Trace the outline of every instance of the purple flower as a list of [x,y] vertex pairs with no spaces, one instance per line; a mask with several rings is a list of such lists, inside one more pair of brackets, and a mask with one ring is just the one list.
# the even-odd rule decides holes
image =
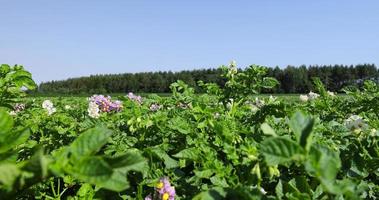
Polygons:
[[146,196],[144,200],[152,200],[152,197],[150,193],[148,196]]
[[13,107],[14,112],[17,113],[23,111],[25,108],[25,104],[18,103],[14,105],[16,106]]
[[100,111],[105,112],[110,112],[114,111],[117,112],[121,111],[122,107],[122,102],[118,101],[116,101],[112,102],[110,96],[105,97],[104,95],[93,95],[93,96],[89,98],[89,101],[94,103],[99,106]]
[[142,104],[142,97],[137,95],[135,95],[131,92],[129,92],[127,96],[130,100],[134,101],[140,104]]
[[153,103],[152,105],[151,103],[149,110],[150,108],[150,111],[154,112],[160,109],[161,106],[158,104]]
[[160,197],[163,200],[174,200],[176,194],[175,189],[170,183],[168,178],[164,177],[166,178],[161,178],[159,182],[156,187]]
[[117,112],[121,111],[122,106],[122,102],[120,101],[113,101],[115,102],[111,102],[109,106],[109,108],[111,111],[115,111]]

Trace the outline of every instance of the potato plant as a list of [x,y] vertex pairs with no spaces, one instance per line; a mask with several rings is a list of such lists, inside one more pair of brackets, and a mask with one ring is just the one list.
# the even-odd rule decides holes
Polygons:
[[316,90],[300,97],[302,101],[288,102],[276,97],[255,97],[263,89],[267,90],[278,85],[275,79],[266,76],[267,69],[261,66],[253,66],[241,71],[233,64],[222,67],[225,84],[222,88],[212,83],[198,82],[203,92],[198,94],[182,81],[175,82],[170,87],[172,94],[166,98],[151,94],[144,98],[132,93],[119,96],[94,95],[90,98],[65,97],[43,98],[24,97],[22,88],[34,89],[35,85],[29,73],[18,67],[1,66],[0,77],[0,196],[6,199],[210,199],[375,199],[379,196],[379,114],[379,85],[371,81],[366,81],[362,88],[345,88],[343,97],[327,90],[318,78],[313,79]]

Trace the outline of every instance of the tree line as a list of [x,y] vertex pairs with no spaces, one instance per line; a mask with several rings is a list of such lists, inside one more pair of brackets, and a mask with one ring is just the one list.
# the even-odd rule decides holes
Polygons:
[[[199,69],[197,70],[188,70],[177,72],[166,71],[137,73],[93,75],[88,77],[72,78],[66,80],[45,82],[40,84],[38,89],[38,93],[53,94],[83,94],[106,93],[125,93],[129,92],[150,93],[168,93],[170,84],[178,80],[182,80],[200,92],[202,89],[197,86],[197,82],[200,81],[216,83],[221,86],[225,84],[225,79],[221,77],[222,69]],[[357,65],[315,65],[307,66],[303,65],[297,67],[293,66],[268,68],[267,75],[276,78],[281,84],[273,90],[263,91],[269,93],[306,93],[313,89],[312,78],[318,76],[329,90],[337,92],[346,86],[360,84],[363,80],[370,79],[378,80],[379,74],[379,69],[373,64],[361,64]]]

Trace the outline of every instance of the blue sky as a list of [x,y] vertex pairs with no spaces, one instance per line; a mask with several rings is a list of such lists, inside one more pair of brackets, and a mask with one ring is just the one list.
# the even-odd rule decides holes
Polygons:
[[308,64],[338,64],[379,63],[379,0],[319,0],[315,1],[293,0],[232,0],[193,0],[189,1],[169,0],[156,1],[134,0],[66,0],[62,1],[40,0],[1,0],[0,5],[0,63],[17,64],[23,65],[30,71],[37,82],[103,73],[114,73],[168,70],[176,71],[186,69],[216,67],[234,60],[242,67],[252,64],[271,66],[279,66]]

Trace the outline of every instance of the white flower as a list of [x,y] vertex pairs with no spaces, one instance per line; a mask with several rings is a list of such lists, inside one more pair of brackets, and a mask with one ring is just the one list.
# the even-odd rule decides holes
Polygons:
[[260,187],[258,188],[258,186],[252,186],[252,188],[257,189],[255,188],[259,189],[259,190],[261,193],[262,194],[264,195],[267,194],[267,193],[263,187]]
[[56,112],[56,107],[55,109],[53,103],[49,100],[45,100],[44,102],[43,100],[42,106],[46,111],[47,109],[48,115],[50,115]]
[[276,101],[277,99],[278,98],[271,95],[269,97],[269,101],[272,102]]
[[217,112],[213,114],[214,118],[216,119],[220,118],[220,113]]
[[305,102],[309,100],[308,96],[306,95],[300,95],[300,100],[303,102]]
[[63,107],[67,110],[70,110],[71,108],[71,106],[69,105],[65,105],[65,107]]
[[228,103],[226,105],[227,109],[230,110],[232,109],[234,103],[234,99],[230,98]]
[[264,100],[261,100],[256,97],[255,100],[255,105],[259,108],[263,107],[265,103]]
[[364,122],[363,118],[357,115],[354,115],[350,116],[346,121],[345,119],[345,124],[346,128],[348,128],[350,130],[363,129],[367,128],[368,125]]
[[262,186],[260,189],[260,191],[263,195],[267,194],[267,193]]
[[100,116],[100,112],[99,114],[100,110],[99,107],[96,103],[91,101],[90,103],[89,101],[89,106],[87,112],[88,110],[88,115],[92,118],[99,118]]
[[44,102],[43,100],[42,106],[44,109],[53,108],[54,107],[52,102],[49,100],[45,100]]
[[158,104],[154,103],[152,105],[151,103],[149,110],[150,108],[150,111],[154,112],[160,109],[162,107]]
[[14,111],[10,111],[9,114],[12,116],[16,116],[18,114]]
[[311,100],[318,98],[320,95],[311,91],[310,91],[308,95],[308,98]]
[[50,115],[56,112],[56,108],[52,107],[53,108],[48,108],[47,111],[48,111],[48,115]]
[[228,75],[233,77],[234,75],[238,73],[238,70],[236,66],[236,62],[234,61],[233,60],[229,66],[228,73]]
[[334,92],[328,91],[327,90],[327,94],[330,96],[334,97],[335,96]]
[[379,136],[379,131],[378,131],[375,129],[371,129],[370,135],[374,137],[375,136]]

